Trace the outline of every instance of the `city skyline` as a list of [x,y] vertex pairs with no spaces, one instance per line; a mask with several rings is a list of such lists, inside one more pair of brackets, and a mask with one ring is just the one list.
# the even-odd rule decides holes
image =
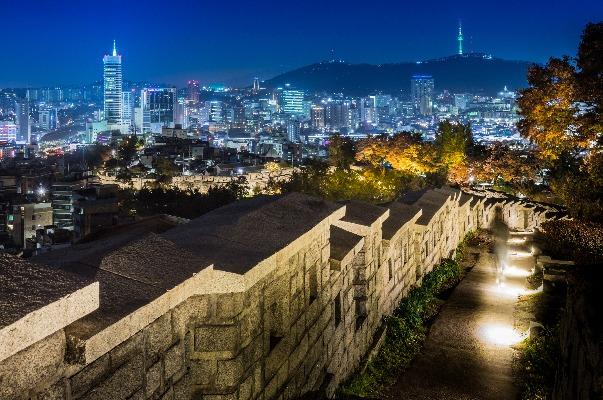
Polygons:
[[[202,7],[191,2],[178,0],[172,9],[190,16],[187,23],[179,23],[170,31],[150,29],[147,21],[161,22],[164,17],[159,2],[152,1],[142,7],[130,4],[112,6],[112,1],[106,3],[107,14],[102,28],[85,22],[93,19],[97,11],[94,7],[66,1],[54,3],[39,0],[28,17],[28,23],[32,28],[7,44],[5,54],[16,54],[0,67],[0,87],[34,87],[56,85],[81,84],[99,80],[103,73],[94,61],[109,51],[111,42],[117,40],[124,58],[124,79],[136,81],[164,82],[181,86],[191,79],[199,80],[203,84],[219,81],[230,85],[248,84],[256,76],[265,79],[298,67],[334,58],[353,63],[381,64],[422,60],[456,54],[458,50],[458,23],[462,20],[464,52],[485,52],[504,59],[544,62],[549,56],[574,55],[574,46],[586,21],[599,19],[603,13],[603,5],[595,1],[583,1],[575,14],[568,16],[563,13],[565,4],[559,1],[525,4],[509,1],[504,8],[472,1],[450,4],[434,4],[433,12],[415,4],[403,5],[388,1],[380,1],[363,14],[351,7],[340,4],[275,7],[269,3],[252,4],[209,4]],[[9,4],[5,13],[16,16],[8,19],[6,29],[18,28],[23,5]],[[37,52],[23,51],[35,47]],[[44,69],[40,68],[40,60],[44,60]],[[379,18],[372,18],[373,13],[379,13]],[[44,21],[52,21],[51,28]],[[531,23],[534,16],[540,17]]]

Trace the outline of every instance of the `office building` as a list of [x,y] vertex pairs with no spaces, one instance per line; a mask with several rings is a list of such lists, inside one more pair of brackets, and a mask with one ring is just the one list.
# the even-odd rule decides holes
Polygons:
[[199,82],[196,80],[190,80],[188,81],[187,90],[187,100],[189,100],[194,104],[198,103],[199,101],[199,92],[200,94]]
[[324,107],[315,105],[316,106],[312,106],[311,113],[311,122],[312,128],[317,129],[324,129],[325,125],[325,109]]
[[427,116],[432,115],[433,111],[434,80],[431,75],[414,75],[411,80],[411,97],[416,109],[420,115]]
[[304,92],[300,90],[293,89],[288,87],[282,91],[281,98],[282,110],[285,114],[294,115],[302,115],[304,112],[304,105],[303,107],[304,99]]
[[17,125],[10,121],[0,121],[0,143],[8,143],[15,142],[16,140],[18,129]]
[[57,109],[53,107],[41,106],[38,112],[38,123],[41,128],[47,131],[55,130],[58,126],[58,116]]
[[295,119],[290,119],[287,124],[287,137],[290,142],[299,142],[301,130],[301,124],[299,120]]
[[454,97],[454,103],[456,108],[460,111],[466,110],[473,96],[471,94],[463,93],[461,94],[455,94]]
[[144,88],[141,93],[141,107],[143,111],[143,132],[161,133],[161,127],[173,127],[175,119],[174,111],[175,112],[176,88]]
[[16,141],[19,143],[31,143],[31,131],[29,111],[29,107],[30,107],[28,99],[17,99],[15,103],[15,107],[17,130]]
[[131,125],[133,120],[134,98],[134,93],[131,91],[122,91],[122,121],[124,125]]
[[120,129],[123,121],[122,94],[122,66],[121,55],[117,55],[116,45],[114,40],[112,54],[103,56],[104,107],[105,118],[109,126],[118,126]]

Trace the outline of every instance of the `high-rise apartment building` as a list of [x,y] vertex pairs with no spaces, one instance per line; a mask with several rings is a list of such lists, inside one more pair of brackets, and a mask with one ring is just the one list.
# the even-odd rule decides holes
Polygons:
[[321,106],[315,105],[313,105],[311,111],[311,123],[313,128],[316,129],[323,129],[325,126],[325,108]]
[[433,111],[434,78],[429,75],[414,75],[411,80],[411,96],[414,104],[420,115],[427,116],[432,115]]
[[30,110],[29,99],[17,99],[15,102],[16,124],[18,128],[16,138],[17,143],[31,143],[31,135],[30,116],[29,114]]
[[122,64],[121,55],[117,55],[116,45],[114,40],[112,54],[103,56],[104,107],[105,118],[109,126],[118,126],[121,128],[123,121],[122,94]]
[[200,91],[199,82],[196,80],[190,80],[188,81],[187,90],[187,100],[191,101],[195,104],[199,102],[199,97]]
[[287,123],[287,137],[290,142],[294,142],[295,143],[299,142],[300,138],[301,129],[301,125],[300,121],[294,118],[290,119]]
[[126,125],[131,125],[133,120],[134,98],[134,93],[131,91],[122,91],[122,123]]
[[38,112],[38,123],[41,128],[47,131],[55,130],[58,126],[58,118],[57,109],[54,107],[45,106],[41,106]]

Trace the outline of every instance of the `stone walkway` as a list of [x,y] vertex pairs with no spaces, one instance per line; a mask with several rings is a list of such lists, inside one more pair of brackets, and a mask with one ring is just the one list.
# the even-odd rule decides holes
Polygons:
[[384,397],[388,399],[516,399],[517,391],[513,384],[512,371],[513,344],[523,337],[514,330],[514,309],[518,295],[526,290],[526,276],[534,266],[534,258],[518,236],[511,236],[505,272],[498,270],[495,255],[481,250],[477,264],[454,290],[431,327],[423,350],[407,371],[400,375]]

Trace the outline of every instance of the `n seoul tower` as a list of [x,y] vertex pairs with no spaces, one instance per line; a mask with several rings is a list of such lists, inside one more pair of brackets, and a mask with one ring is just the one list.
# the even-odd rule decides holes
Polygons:
[[458,55],[463,55],[463,38],[461,21],[459,19],[458,37],[457,35],[458,45]]

